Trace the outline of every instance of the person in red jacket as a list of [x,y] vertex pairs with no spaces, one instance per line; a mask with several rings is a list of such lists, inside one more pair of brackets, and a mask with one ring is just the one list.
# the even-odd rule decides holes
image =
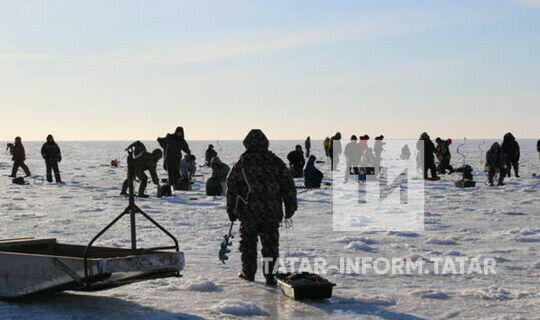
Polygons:
[[13,146],[10,151],[12,156],[13,164],[12,175],[11,173],[10,177],[15,178],[19,167],[23,169],[25,173],[25,177],[31,176],[30,170],[24,162],[26,160],[24,147],[22,143],[21,137],[16,137]]

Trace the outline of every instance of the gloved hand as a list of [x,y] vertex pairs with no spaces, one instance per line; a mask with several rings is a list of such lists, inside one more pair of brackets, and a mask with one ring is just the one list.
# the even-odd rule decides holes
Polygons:
[[231,222],[233,222],[237,220],[237,218],[235,214],[233,213],[229,213],[228,215]]

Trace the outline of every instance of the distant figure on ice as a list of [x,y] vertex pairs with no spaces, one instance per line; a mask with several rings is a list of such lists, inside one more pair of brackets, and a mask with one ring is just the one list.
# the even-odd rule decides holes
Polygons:
[[213,145],[209,143],[208,148],[205,153],[205,165],[209,167],[210,167],[212,159],[218,156],[217,152],[215,150]]
[[436,180],[440,179],[436,173],[435,158],[434,154],[435,150],[435,147],[428,134],[426,132],[422,133],[418,142],[417,147],[420,163],[423,170],[423,175],[424,179],[428,179],[428,169],[431,174],[431,180]]
[[[254,277],[257,270],[257,240],[261,238],[262,254],[265,259],[263,270],[267,284],[275,285],[276,281],[272,272],[276,260],[279,256],[279,226],[284,217],[288,219],[292,217],[297,208],[296,188],[293,179],[284,162],[269,150],[269,141],[261,130],[252,129],[243,141],[246,150],[240,157],[239,161],[234,165],[228,178],[227,203],[227,212],[231,221],[240,220],[240,244],[239,248],[241,253],[242,271],[239,276],[248,281],[254,281]],[[285,216],[283,211],[285,207]]]
[[289,160],[290,168],[291,172],[294,178],[298,178],[303,177],[303,173],[305,162],[304,154],[302,149],[300,145],[296,145],[295,150],[290,152],[287,156],[288,162]]
[[310,136],[308,136],[305,141],[306,157],[307,158],[309,158],[310,154],[311,144],[311,140]]
[[157,140],[160,145],[164,150],[164,168],[168,173],[168,183],[174,186],[178,184],[180,180],[180,164],[182,157],[182,152],[189,154],[191,154],[188,144],[185,139],[184,135],[184,131],[182,127],[177,127],[174,134],[167,134],[167,136],[163,138],[158,138]]
[[359,145],[361,154],[363,155],[366,151],[368,147],[368,142],[370,138],[369,135],[365,134],[366,135],[361,136],[359,140]]
[[494,178],[497,173],[499,174],[498,182],[498,186],[504,185],[504,180],[506,172],[506,156],[503,152],[499,142],[494,142],[491,147],[486,153],[486,169],[488,173],[488,181],[490,186],[494,186]]
[[322,181],[323,177],[323,173],[315,167],[316,156],[311,155],[308,160],[306,167],[304,171],[304,183],[305,187],[309,189],[320,188],[321,186]]
[[331,161],[331,169],[332,171],[336,169],[339,163],[339,159],[341,154],[342,154],[342,150],[341,139],[342,137],[340,132],[337,132],[331,139],[330,141],[329,154]]
[[230,170],[230,167],[224,163],[216,155],[211,161],[212,176],[207,180],[206,187],[206,191],[207,195],[212,196],[220,196],[225,195],[227,187],[227,176]]
[[513,166],[515,176],[519,178],[519,169],[520,149],[519,145],[514,136],[509,132],[504,135],[503,142],[501,147],[502,151],[505,155],[506,165],[506,171],[509,177],[511,177],[511,170]]
[[475,187],[476,183],[474,182],[474,178],[472,173],[473,171],[472,167],[469,165],[464,165],[464,166],[457,168],[455,171],[459,173],[462,173],[462,178],[455,182],[455,185],[460,188],[464,188]]
[[540,159],[540,140],[538,140],[537,143],[537,150],[539,157],[539,161]]
[[[163,154],[160,149],[156,149],[151,153],[144,151],[140,152],[141,149],[136,148],[140,148],[142,143],[139,140],[137,144],[133,144],[130,146],[135,146],[131,149],[134,155],[138,151],[137,157],[134,156],[132,164],[133,168],[134,178],[138,178],[140,181],[139,189],[138,193],[138,197],[145,198],[149,196],[145,194],[146,186],[147,188],[148,177],[145,173],[145,171],[149,171],[152,181],[155,185],[159,186],[159,181],[157,173],[157,162],[162,158]],[[128,180],[126,179],[122,186],[121,195],[127,195],[128,187]]]
[[180,168],[181,178],[186,178],[190,180],[190,182],[196,173],[197,168],[196,161],[196,157],[193,155],[189,154],[185,154],[182,160],[181,159]]
[[400,158],[402,160],[409,160],[411,155],[410,149],[409,149],[408,145],[404,145],[401,151]]
[[23,146],[21,137],[16,137],[13,146],[9,149],[12,156],[13,165],[12,172],[10,177],[15,178],[19,167],[22,168],[25,173],[25,177],[31,176],[31,173],[25,162],[26,159],[24,146]]
[[45,161],[46,167],[46,178],[48,182],[53,182],[52,175],[52,171],[54,171],[55,179],[56,183],[63,183],[61,179],[58,163],[62,161],[61,151],[59,147],[54,140],[53,135],[47,135],[46,141],[43,145],[41,149],[41,155]]
[[436,140],[436,145],[435,152],[439,161],[438,170],[438,174],[446,174],[447,169],[451,175],[454,171],[453,167],[450,165],[451,157],[449,146],[452,142],[452,139],[442,140],[439,136]]
[[377,163],[380,164],[382,157],[383,147],[385,144],[383,141],[385,136],[381,135],[377,137],[376,136],[373,149],[375,158]]
[[324,150],[325,152],[325,156],[328,157],[330,156],[329,150],[330,148],[330,137],[326,137],[323,143]]
[[358,143],[356,135],[352,135],[349,143],[345,146],[344,153],[346,161],[345,182],[349,181],[350,174],[359,175],[359,169],[361,157],[360,145]]

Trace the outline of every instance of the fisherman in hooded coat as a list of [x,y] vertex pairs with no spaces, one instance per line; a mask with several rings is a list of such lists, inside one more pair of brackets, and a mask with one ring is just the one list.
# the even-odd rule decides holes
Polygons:
[[290,169],[294,178],[299,178],[303,176],[303,172],[305,163],[304,153],[300,145],[296,145],[295,150],[290,152],[287,156],[287,158],[290,164]]
[[503,142],[501,146],[502,151],[505,155],[506,165],[506,171],[508,176],[511,177],[511,170],[513,166],[515,176],[519,178],[519,169],[520,149],[519,145],[512,133],[509,132],[504,135]]
[[435,157],[434,153],[435,151],[435,147],[428,134],[425,132],[421,134],[421,135],[419,140],[417,144],[417,149],[419,157],[420,155],[421,166],[423,170],[423,175],[424,179],[428,179],[428,169],[431,174],[431,179],[438,180],[439,178],[436,172]]
[[288,219],[292,217],[297,208],[296,188],[292,177],[284,162],[277,156],[269,150],[269,141],[261,130],[255,129],[249,132],[243,142],[246,150],[240,157],[239,161],[234,165],[229,175],[227,183],[227,212],[231,221],[240,220],[240,246],[242,266],[242,272],[239,276],[248,281],[253,281],[257,268],[257,242],[260,237],[262,246],[262,254],[265,259],[263,270],[267,284],[275,285],[276,281],[272,272],[275,262],[279,255],[279,226],[283,218]]
[[339,160],[342,153],[342,149],[341,140],[342,137],[340,132],[338,132],[330,139],[329,155],[331,159],[331,169],[332,171],[336,169],[339,163]]
[[55,181],[60,184],[63,183],[61,179],[58,163],[62,161],[61,151],[59,147],[54,140],[53,135],[47,135],[46,141],[43,145],[41,149],[41,153],[46,165],[46,178],[49,183],[53,181],[52,175],[52,171],[54,171]]
[[494,178],[497,172],[499,174],[498,187],[504,185],[504,180],[506,172],[506,154],[504,154],[500,145],[498,142],[495,142],[486,153],[486,167],[488,174],[488,179],[490,186],[494,186]]
[[351,174],[359,175],[359,168],[361,160],[361,155],[362,157],[360,146],[357,139],[356,135],[352,135],[349,143],[345,146],[344,153],[346,161],[345,182],[348,182]]
[[306,188],[311,189],[316,188],[320,188],[323,177],[323,173],[315,167],[316,156],[312,155],[311,155],[308,160],[307,164],[304,171],[304,184]]
[[226,164],[221,161],[219,157],[215,156],[211,161],[210,166],[212,170],[212,175],[208,180],[206,185],[206,189],[207,195],[218,196],[225,195],[227,187],[227,177],[230,171],[230,167]]
[[[149,171],[153,183],[159,187],[159,179],[157,173],[157,162],[161,159],[163,154],[160,149],[156,149],[151,153],[145,151],[141,152],[136,158],[134,158],[132,163],[134,176],[140,180],[139,190],[138,193],[138,197],[145,198],[149,196],[145,194],[146,186],[147,188],[148,177],[145,173],[145,171]],[[128,182],[126,178],[122,186],[121,195],[127,195],[128,186]]]
[[215,150],[213,145],[211,144],[209,144],[207,149],[205,152],[205,165],[209,167],[210,167],[212,159],[218,156],[217,152]]
[[13,164],[12,172],[10,177],[15,178],[19,167],[22,168],[25,173],[26,178],[31,175],[31,173],[28,167],[25,163],[26,158],[25,153],[25,149],[22,143],[21,137],[16,137],[13,146],[10,147],[10,152],[12,156]]
[[164,150],[164,168],[168,173],[168,183],[171,185],[175,185],[179,183],[180,179],[180,165],[182,157],[182,152],[189,154],[191,153],[189,146],[184,137],[184,129],[181,127],[177,127],[174,134],[167,134],[167,136],[163,138],[158,138],[157,140],[160,145]]
[[306,158],[309,158],[310,154],[311,146],[311,140],[310,136],[308,136],[305,141]]

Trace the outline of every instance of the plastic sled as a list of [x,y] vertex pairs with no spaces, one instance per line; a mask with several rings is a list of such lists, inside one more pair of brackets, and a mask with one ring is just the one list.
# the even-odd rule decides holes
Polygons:
[[296,300],[321,300],[331,298],[334,284],[316,274],[303,272],[304,273],[291,273],[277,274],[276,279],[281,290],[287,297]]

